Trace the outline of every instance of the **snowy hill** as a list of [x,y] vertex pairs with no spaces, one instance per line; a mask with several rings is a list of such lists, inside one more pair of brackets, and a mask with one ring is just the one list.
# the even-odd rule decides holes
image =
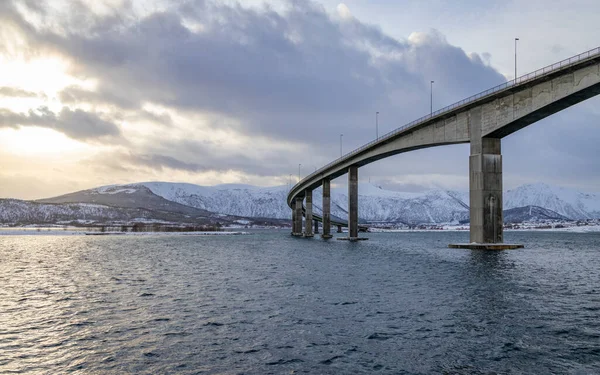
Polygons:
[[[225,219],[223,215],[248,218],[290,219],[291,214],[286,202],[289,186],[263,187],[235,184],[218,185],[209,187],[183,183],[147,182],[134,184],[105,186],[42,200],[35,204],[51,203],[56,205],[41,210],[37,205],[26,205],[18,209],[14,203],[9,211],[7,199],[0,208],[5,216],[12,212],[14,217],[25,217],[27,209],[35,211],[40,218],[44,216],[44,210],[64,210],[53,213],[51,217],[67,217],[71,214],[80,217],[79,211],[68,208],[78,203],[91,204],[95,207],[118,208],[144,211],[117,213],[105,211],[101,216],[112,217],[168,217],[173,221],[196,219]],[[406,193],[386,190],[370,184],[360,184],[359,189],[359,215],[361,222],[373,222],[415,224],[464,223],[469,220],[469,192],[433,190],[422,193]],[[505,217],[507,222],[532,221],[548,218],[577,220],[600,217],[600,195],[584,193],[543,184],[522,186],[504,193]],[[333,187],[332,192],[331,209],[334,216],[346,220],[348,199],[346,187]],[[321,213],[321,189],[316,189],[313,194],[314,212]],[[0,217],[0,221],[7,222],[7,217]]]
[[[371,222],[436,223],[464,222],[468,220],[469,197],[467,192],[436,190],[420,193],[406,193],[386,190],[371,184],[361,184],[359,188],[359,215],[361,219]],[[210,187],[186,184],[150,182],[138,184],[147,187],[154,193],[168,200],[209,211],[249,217],[266,217],[288,219],[290,215],[286,202],[288,187],[284,186],[263,188],[249,185],[221,185]],[[504,210],[532,206],[549,211],[535,209],[533,215],[573,219],[600,218],[600,195],[583,193],[568,189],[541,184],[534,184],[507,191],[504,196]],[[347,215],[347,192],[345,187],[332,188],[331,214],[344,219]],[[313,193],[314,212],[321,213],[321,189],[316,189]]]
[[[129,194],[137,190],[148,190],[166,200],[203,210],[231,215],[247,217],[289,219],[290,211],[286,203],[288,186],[264,187],[236,184],[227,184],[208,187],[183,183],[148,182],[135,184],[96,188],[97,194],[110,194],[110,189],[123,191]],[[469,211],[469,203],[468,192],[433,190],[422,193],[408,193],[386,190],[371,184],[361,184],[359,188],[359,215],[362,221],[414,224],[427,223],[455,223],[468,221]],[[523,207],[535,206],[552,212],[535,211],[543,217],[563,217],[574,220],[600,217],[600,195],[588,194],[542,184],[520,186],[516,189],[507,191],[504,196],[505,210]],[[331,210],[332,215],[343,219],[347,217],[347,192],[345,187],[333,187],[332,191]],[[316,214],[321,212],[321,189],[316,189],[313,193],[313,203]]]
[[592,194],[579,192],[574,190],[561,187],[550,186],[542,183],[530,184],[521,186],[513,190],[508,190],[504,195],[504,210],[509,209],[528,206],[538,206],[555,212],[570,219],[576,220],[585,219],[600,218],[600,194]]
[[[189,184],[153,182],[119,186],[120,189],[136,189],[142,187],[148,188],[155,194],[174,202],[209,211],[247,217],[265,217],[283,219],[290,219],[290,210],[286,202],[288,186],[282,186],[265,188],[247,185],[220,185],[208,187]],[[359,211],[361,219],[372,222],[432,223],[464,221],[468,219],[468,206],[462,200],[461,194],[442,191],[432,191],[424,193],[404,193],[385,190],[369,184],[360,185]],[[333,188],[331,205],[333,217],[346,218],[348,197],[345,188]],[[314,212],[321,213],[321,189],[316,189],[313,194]]]
[[209,217],[212,213],[202,209],[188,205],[180,204],[172,200],[167,199],[155,194],[148,188],[141,185],[127,185],[123,186],[115,185],[80,191],[52,198],[39,200],[40,203],[52,203],[56,204],[71,203],[88,203],[115,207],[134,208],[142,208],[148,210],[171,212],[198,218]]
[[568,218],[550,210],[535,206],[528,206],[526,207],[521,207],[504,210],[503,215],[504,223],[511,223],[534,222],[541,222],[549,220],[553,220],[562,221],[568,220]]
[[[132,208],[112,207],[103,205],[84,203],[54,204],[42,203],[12,199],[0,199],[0,223],[21,224],[52,224],[108,222],[130,222],[135,221],[142,222],[155,220],[176,221],[179,216],[166,213],[161,214],[146,209]],[[207,223],[207,220],[202,220],[198,223]]]
[[188,206],[208,211],[239,216],[284,219],[288,219],[290,215],[290,210],[286,204],[287,186],[262,188],[249,185],[233,184],[226,184],[209,187],[183,183],[148,182],[125,186],[135,188],[146,187],[155,194],[167,200]]

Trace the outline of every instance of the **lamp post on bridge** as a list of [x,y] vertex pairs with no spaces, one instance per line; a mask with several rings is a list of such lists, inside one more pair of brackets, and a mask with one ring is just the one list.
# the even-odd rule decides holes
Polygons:
[[519,38],[515,38],[515,71],[514,82],[516,85],[517,77],[517,41],[519,41]]
[[342,150],[342,140],[343,134],[340,134],[340,159],[343,155]]
[[376,139],[377,141],[379,137],[378,136],[378,117],[379,113],[377,110],[376,115]]
[[430,116],[432,116],[433,109],[433,86],[434,82],[432,79],[430,82]]

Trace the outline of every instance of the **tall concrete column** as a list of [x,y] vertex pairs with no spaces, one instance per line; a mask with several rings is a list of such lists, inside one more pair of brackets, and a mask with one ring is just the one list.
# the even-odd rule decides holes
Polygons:
[[305,226],[304,237],[313,237],[313,216],[312,212],[313,208],[312,201],[312,190],[308,189],[305,192],[306,201],[305,214]]
[[481,109],[475,109],[470,111],[470,140],[471,148],[469,164],[470,184],[470,243],[503,243],[503,223],[502,172],[501,139],[497,138],[485,138],[481,136],[482,113]]
[[314,234],[318,234],[319,232],[319,222],[316,220],[314,220]]
[[358,238],[358,166],[350,166],[348,172],[348,220],[349,238]]
[[298,236],[302,235],[302,209],[303,197],[296,197],[295,200],[295,222],[294,229],[295,235],[299,235]]
[[323,180],[322,209],[322,217],[323,231],[322,238],[332,238],[331,231],[331,225],[330,202],[330,180],[327,178]]
[[292,235],[295,235],[296,231],[296,215],[295,204],[295,200],[293,205],[292,212],[292,229],[291,231]]

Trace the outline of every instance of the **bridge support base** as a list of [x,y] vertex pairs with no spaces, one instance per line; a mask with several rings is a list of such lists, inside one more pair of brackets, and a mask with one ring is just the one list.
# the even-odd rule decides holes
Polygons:
[[459,249],[482,250],[510,250],[524,248],[524,245],[520,244],[493,243],[470,243],[468,244],[449,244],[448,247],[450,248]]
[[321,237],[323,239],[329,239],[333,238],[333,236],[329,234],[322,234]]

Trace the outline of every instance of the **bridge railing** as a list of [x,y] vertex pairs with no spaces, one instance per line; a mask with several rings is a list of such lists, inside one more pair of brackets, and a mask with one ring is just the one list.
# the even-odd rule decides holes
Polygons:
[[[410,128],[425,122],[443,113],[448,112],[458,107],[465,105],[512,86],[525,83],[541,76],[577,63],[581,61],[600,54],[600,46],[590,50],[553,64],[524,75],[469,97],[440,109],[393,130],[386,134],[353,150],[312,173],[306,176],[304,179],[311,178],[319,174],[331,166],[346,158],[362,151],[377,143],[390,138]],[[296,185],[302,183],[300,181]]]

